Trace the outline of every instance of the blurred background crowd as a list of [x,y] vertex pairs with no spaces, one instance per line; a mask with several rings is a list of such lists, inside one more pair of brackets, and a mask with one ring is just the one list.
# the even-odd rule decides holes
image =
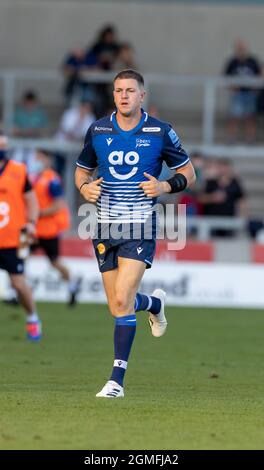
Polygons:
[[[190,88],[184,89],[185,96],[181,96],[181,88],[173,87],[172,82],[176,76],[163,67],[163,75],[160,79],[155,71],[144,70],[142,60],[138,60],[138,42],[129,40],[125,35],[120,33],[118,23],[99,23],[92,42],[75,45],[73,40],[72,48],[65,48],[63,57],[57,57],[57,70],[60,76],[59,100],[52,106],[47,98],[48,90],[29,80],[15,92],[12,112],[7,113],[8,101],[1,87],[2,131],[7,133],[11,142],[10,155],[17,160],[26,162],[30,172],[34,173],[35,155],[38,140],[47,142],[54,158],[54,166],[65,184],[66,196],[70,201],[71,209],[75,209],[80,201],[73,189],[69,190],[75,160],[89,126],[97,119],[113,111],[112,88],[112,78],[117,71],[128,68],[139,69],[146,77],[148,94],[145,107],[149,114],[168,121],[174,126],[187,150],[191,155],[198,176],[195,188],[187,190],[172,202],[187,204],[187,215],[194,220],[201,218],[219,218],[219,224],[209,224],[208,237],[235,238],[241,231],[239,227],[243,226],[243,236],[263,240],[264,224],[262,170],[260,155],[264,139],[264,72],[263,59],[254,50],[254,43],[250,44],[247,40],[237,36],[232,43],[226,43],[226,48],[217,59],[219,64],[218,75],[214,77],[217,93],[210,101],[210,83],[205,94],[204,104],[207,111],[204,115],[197,113],[197,105],[184,110],[182,105],[168,106],[168,95],[177,96],[184,102],[186,94]],[[244,224],[222,224],[220,218],[242,219]],[[208,118],[216,97],[221,111]],[[188,229],[188,237],[199,237],[199,231],[195,225]],[[144,48],[156,47],[147,41],[149,25],[146,29],[146,42]],[[189,77],[182,77],[182,87],[188,86]],[[161,178],[166,178],[170,173],[164,166]],[[164,57],[170,62],[170,51],[163,50]],[[7,67],[3,61],[1,65],[3,72]],[[198,55],[196,61],[207,60]],[[226,79],[224,86],[219,84]],[[172,38],[172,47],[176,47]],[[163,94],[164,86],[168,89]],[[165,197],[161,202],[168,202]]]

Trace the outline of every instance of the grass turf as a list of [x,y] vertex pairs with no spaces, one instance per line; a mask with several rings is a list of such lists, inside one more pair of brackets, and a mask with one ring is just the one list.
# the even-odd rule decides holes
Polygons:
[[81,305],[72,311],[62,304],[39,304],[39,310],[43,321],[44,337],[41,343],[28,343],[24,338],[24,322],[22,309],[0,305],[0,375],[1,379],[0,396],[0,449],[128,449],[132,450],[153,449],[264,449],[264,423],[263,419],[264,399],[263,338],[264,312],[247,310],[167,308],[169,327],[164,338],[153,338],[146,323],[147,317],[146,311],[138,313],[138,327],[127,373],[124,399],[95,399],[95,393],[100,390],[108,378],[112,364],[112,340],[113,322],[105,306],[91,305]]

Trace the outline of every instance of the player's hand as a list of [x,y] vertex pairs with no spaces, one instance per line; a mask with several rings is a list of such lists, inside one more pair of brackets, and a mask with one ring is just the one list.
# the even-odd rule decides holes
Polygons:
[[100,186],[103,180],[103,178],[102,177],[95,180],[88,184],[84,184],[81,189],[81,194],[87,202],[96,203],[101,193],[101,188]]
[[27,222],[24,226],[23,228],[26,229],[26,237],[23,242],[23,245],[26,246],[33,245],[31,244],[35,243],[36,237],[36,228],[35,224],[31,222]]
[[35,224],[31,222],[27,222],[25,226],[26,229],[29,242],[31,242],[31,241],[35,236],[36,232],[36,228]]
[[160,196],[162,194],[170,192],[171,189],[169,184],[165,181],[160,181],[158,180],[153,176],[145,172],[144,171],[144,175],[148,180],[141,183],[140,183],[139,187],[142,188],[146,196],[151,198]]
[[225,202],[226,198],[226,194],[225,191],[220,190],[216,190],[216,191],[212,193],[212,202],[215,203],[221,203]]

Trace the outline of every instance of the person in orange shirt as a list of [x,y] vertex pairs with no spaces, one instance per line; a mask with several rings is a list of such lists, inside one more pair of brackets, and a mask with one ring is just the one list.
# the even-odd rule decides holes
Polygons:
[[49,259],[53,267],[58,270],[62,277],[68,283],[69,298],[68,305],[71,306],[75,305],[78,292],[80,288],[81,278],[73,279],[68,269],[59,259],[60,237],[61,232],[70,229],[70,214],[63,193],[60,177],[52,168],[53,159],[51,154],[46,149],[38,149],[36,152],[35,171],[32,179],[32,183],[37,196],[40,209],[39,216],[36,227],[37,244],[32,246],[33,250],[36,248],[41,248]]
[[35,225],[38,215],[38,205],[36,196],[29,181],[27,174],[26,166],[7,158],[7,154],[8,140],[4,135],[0,135],[0,268],[8,272],[12,287],[17,293],[20,303],[24,307],[27,316],[26,323],[27,339],[35,341],[41,339],[41,323],[38,316],[30,287],[27,285],[24,274],[24,262],[19,251],[21,231],[24,231],[26,238],[34,237],[35,231]]

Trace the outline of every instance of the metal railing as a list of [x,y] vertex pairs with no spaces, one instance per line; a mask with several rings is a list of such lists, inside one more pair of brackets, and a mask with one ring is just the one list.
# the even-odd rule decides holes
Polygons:
[[[11,138],[9,140],[9,147],[11,151],[18,149],[33,150],[39,148],[44,148],[51,151],[53,153],[59,153],[64,155],[65,159],[65,163],[64,184],[66,197],[70,206],[72,213],[76,213],[76,193],[74,183],[74,174],[76,166],[75,164],[82,147],[82,142],[78,143],[63,143],[54,138],[46,139],[33,139]],[[246,160],[249,156],[264,159],[264,147],[249,149],[246,147],[232,147],[219,145],[209,146],[205,145],[187,144],[185,147],[187,152],[196,151],[201,151],[205,155],[215,158],[225,156],[232,159],[241,158]],[[199,224],[199,232],[202,234],[206,231],[202,226],[203,223],[200,218],[189,218],[191,224]],[[210,224],[213,229],[214,220],[210,216]],[[221,224],[225,220],[221,217]],[[201,234],[202,238],[205,236]]]
[[[258,89],[264,86],[264,80],[261,78],[233,78],[200,76],[179,76],[150,73],[144,74],[147,89],[151,91],[151,85],[161,85],[177,87],[187,87],[191,89],[195,89],[200,88],[203,96],[202,115],[202,143],[209,145],[214,144],[215,124],[215,118],[217,107],[217,102],[216,97],[218,90],[235,86],[247,86]],[[15,104],[17,81],[21,80],[27,80],[39,82],[41,81],[52,82],[62,85],[63,81],[62,74],[56,71],[50,70],[14,69],[0,70],[0,78],[3,83],[3,127],[5,132],[9,134],[12,130]],[[88,83],[111,83],[115,74],[111,72],[84,72],[81,77]],[[62,96],[58,96],[56,101],[62,103]]]
[[[74,231],[79,221],[77,214],[77,200],[76,196],[77,192],[75,188],[74,179],[74,174],[76,166],[75,162],[82,147],[82,143],[73,143],[63,144],[55,139],[25,139],[11,138],[9,141],[9,147],[11,151],[19,149],[33,150],[39,148],[44,148],[54,153],[60,153],[64,155],[65,159],[65,165],[64,184],[66,196],[72,215]],[[187,233],[195,229],[197,239],[203,241],[209,240],[212,230],[218,229],[235,230],[237,235],[246,237],[246,219],[234,217],[187,217]],[[226,155],[230,157],[234,156],[235,158],[240,156],[237,149],[228,147],[218,146],[200,146],[199,149],[205,154],[209,154],[216,157],[224,155],[226,149]],[[187,152],[197,148],[197,145],[187,145]],[[264,149],[262,149],[262,154],[256,150],[255,155],[260,158],[264,156]],[[244,152],[241,157],[248,157],[248,152],[242,148]],[[173,224],[174,220],[168,222]],[[161,224],[163,223],[161,217]]]
[[[214,231],[225,231],[232,232],[238,238],[244,238],[248,237],[247,231],[247,227],[248,223],[247,219],[240,217],[231,217],[201,216],[197,217],[187,216],[185,221],[181,216],[176,220],[178,226],[186,223],[186,231],[187,235],[195,235],[195,238],[200,241],[208,241],[212,239],[212,235]],[[172,219],[166,219],[166,232],[171,231],[172,233],[175,228],[174,220]],[[161,230],[164,230],[165,219],[160,216],[159,221],[161,225]]]

